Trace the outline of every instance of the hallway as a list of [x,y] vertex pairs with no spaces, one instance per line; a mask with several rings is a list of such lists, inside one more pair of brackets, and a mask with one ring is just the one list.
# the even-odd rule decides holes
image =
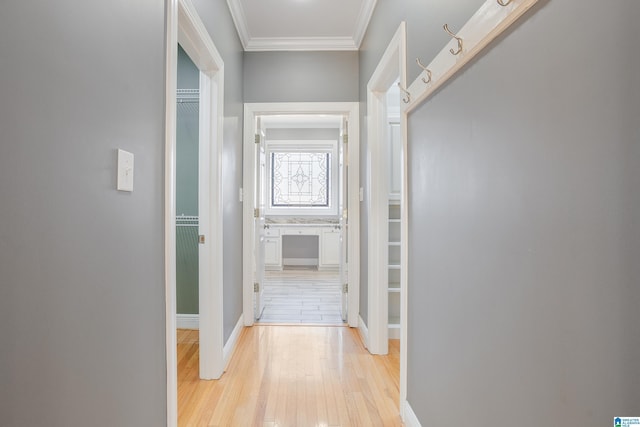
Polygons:
[[399,340],[391,340],[389,356],[371,356],[363,346],[356,330],[343,327],[311,326],[270,326],[258,325],[243,330],[234,354],[224,375],[220,380],[202,381],[198,379],[198,331],[178,330],[178,382],[179,426],[401,426],[398,407],[399,393]]

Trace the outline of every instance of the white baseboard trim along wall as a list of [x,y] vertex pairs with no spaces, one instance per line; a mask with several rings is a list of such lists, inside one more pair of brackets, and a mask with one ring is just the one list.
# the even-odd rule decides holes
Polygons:
[[225,369],[226,371],[226,368],[232,355],[238,340],[241,331],[244,326],[243,320],[243,316],[241,313],[240,317],[233,330],[223,349],[223,358]]
[[368,329],[364,321],[360,315],[358,318],[358,330],[362,340],[365,347],[366,348],[368,348],[369,344],[369,336]]
[[403,408],[402,409],[403,421],[406,427],[422,427],[416,415],[412,409],[409,403],[405,399],[402,403]]
[[199,329],[199,314],[176,314],[176,321],[177,321],[176,325],[178,329]]

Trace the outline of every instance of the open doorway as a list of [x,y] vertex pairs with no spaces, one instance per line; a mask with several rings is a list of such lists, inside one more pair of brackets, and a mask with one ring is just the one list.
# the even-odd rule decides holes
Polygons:
[[349,269],[349,263],[358,267],[358,229],[359,203],[358,199],[357,104],[352,103],[250,104],[245,105],[244,194],[244,305],[245,325],[260,323],[348,324],[357,327],[358,268]]
[[402,110],[402,104],[410,102],[402,88],[406,87],[406,27],[403,21],[394,35],[367,85],[368,139],[369,176],[370,196],[368,205],[369,215],[368,241],[369,245],[368,271],[369,283],[368,350],[374,354],[399,353],[400,405],[401,413],[406,397],[407,301],[407,234],[406,141],[406,114]]
[[177,425],[178,405],[177,351],[176,256],[177,243],[176,178],[176,167],[178,104],[179,96],[185,105],[189,92],[178,93],[178,42],[197,69],[199,86],[189,94],[194,98],[198,95],[197,109],[198,121],[198,170],[197,199],[198,283],[199,375],[201,379],[220,378],[224,369],[223,345],[222,288],[222,189],[221,174],[223,106],[224,94],[224,74],[223,61],[190,0],[178,0],[168,3],[167,12],[166,72],[165,185],[165,267],[166,318],[167,396],[167,418],[169,427]]
[[261,253],[257,268],[265,269],[257,274],[260,290],[256,292],[255,321],[261,323],[313,324],[343,325],[346,320],[346,294],[341,284],[346,282],[339,273],[346,271],[346,257],[340,256],[347,251],[340,246],[344,242],[341,217],[346,207],[346,195],[344,190],[344,140],[346,120],[343,115],[297,115],[257,116],[256,121],[259,137],[256,170],[257,186],[264,218],[262,242],[255,240]]

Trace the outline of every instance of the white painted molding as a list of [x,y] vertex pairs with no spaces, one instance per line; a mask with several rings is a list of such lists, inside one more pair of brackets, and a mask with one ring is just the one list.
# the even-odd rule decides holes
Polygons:
[[359,48],[361,44],[371,19],[377,2],[377,0],[366,0],[363,1],[356,25],[353,37],[354,44]]
[[365,347],[366,348],[368,349],[369,345],[369,334],[367,326],[361,316],[358,316],[358,331]]
[[[452,54],[449,49],[457,49],[457,41],[452,38],[447,44],[427,66],[433,75],[430,83],[426,84],[422,81],[425,73],[420,74],[407,89],[410,95],[410,102],[402,105],[405,111],[410,112],[423,102],[478,54],[492,41],[532,7],[539,0],[514,0],[506,6],[502,6],[495,0],[487,0],[460,30],[452,29],[463,41],[463,48],[461,53],[457,55]],[[426,64],[425,58],[419,58]]]
[[199,314],[176,314],[177,321],[176,325],[178,329],[188,329],[199,330]]
[[391,339],[401,339],[401,328],[399,327],[393,327],[389,326],[388,329],[388,338]]
[[164,195],[164,258],[165,312],[166,390],[166,405],[167,427],[177,427],[178,423],[177,372],[176,301],[176,235],[175,231],[176,221],[176,194],[175,190],[176,164],[175,160],[176,150],[176,109],[178,24],[178,0],[166,0],[165,63],[165,132]]
[[240,0],[227,0],[227,2],[230,12],[238,33],[242,46],[246,51],[248,43],[251,38],[248,29],[246,17]]
[[283,258],[282,263],[283,265],[304,266],[317,266],[318,264],[318,258]]
[[401,408],[402,419],[406,427],[422,427],[422,426],[416,415],[407,400],[403,400]]
[[367,86],[368,137],[367,154],[370,163],[368,169],[368,179],[369,195],[367,199],[369,211],[368,238],[369,247],[368,256],[368,305],[369,351],[373,354],[387,354],[389,333],[388,322],[388,207],[389,203],[388,190],[389,173],[387,128],[389,120],[387,113],[387,94],[398,79],[402,85],[406,80],[406,24],[402,22],[392,38],[370,79]]
[[265,51],[350,51],[359,50],[352,37],[297,37],[257,38],[258,37],[248,40],[245,50],[250,52]]
[[363,0],[354,29],[353,36],[347,37],[252,37],[248,26],[245,12],[241,0],[226,0],[240,40],[245,51],[357,51],[361,44],[376,6],[377,0]]
[[223,357],[223,267],[222,259],[223,249],[223,219],[222,152],[224,113],[224,62],[198,14],[191,0],[178,0],[178,41],[200,72],[200,85],[199,168],[201,172],[199,176],[199,234],[206,236],[205,244],[199,245],[199,299],[200,359],[199,374],[201,379],[219,379],[224,370]]
[[223,353],[223,358],[224,360],[225,372],[231,357],[235,348],[241,332],[244,326],[243,315],[241,314],[238,321],[235,326],[227,342],[224,346]]

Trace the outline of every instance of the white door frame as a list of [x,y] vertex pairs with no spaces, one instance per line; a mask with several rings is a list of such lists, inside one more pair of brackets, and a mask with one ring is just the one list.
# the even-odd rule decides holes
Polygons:
[[222,59],[190,0],[166,0],[166,12],[165,155],[165,273],[167,388],[167,426],[177,426],[177,349],[176,326],[176,207],[176,97],[177,75],[177,45],[180,44],[200,71],[200,106],[199,201],[199,233],[205,236],[205,243],[199,246],[200,268],[207,279],[199,281],[200,375],[202,379],[220,378],[224,370],[223,355],[223,310],[222,299],[223,285],[222,262],[223,245],[222,230],[222,179],[221,168],[222,160],[224,85],[224,65]]
[[318,103],[246,103],[244,112],[243,201],[243,309],[245,326],[250,326],[254,324],[253,313],[253,271],[255,263],[253,219],[254,211],[253,203],[255,188],[255,147],[254,126],[256,117],[262,115],[293,114],[319,114],[344,115],[348,117],[348,187],[348,239],[349,243],[348,256],[349,261],[348,276],[349,289],[348,294],[348,324],[352,327],[358,327],[359,301],[359,268],[360,263],[359,236],[360,221],[359,182],[359,106],[357,102],[322,102]]
[[[368,293],[368,350],[374,354],[388,354],[388,291],[386,278],[388,274],[387,264],[388,260],[388,158],[386,141],[388,120],[386,108],[386,93],[399,76],[402,87],[406,87],[406,24],[402,21],[367,85],[368,145],[368,157],[370,161],[368,176],[370,193],[369,208],[368,240],[369,244],[368,271],[369,284]],[[407,368],[407,269],[408,241],[407,192],[407,114],[402,112],[400,119],[402,140],[402,154],[401,223],[401,292],[400,399],[401,414],[406,400]]]

